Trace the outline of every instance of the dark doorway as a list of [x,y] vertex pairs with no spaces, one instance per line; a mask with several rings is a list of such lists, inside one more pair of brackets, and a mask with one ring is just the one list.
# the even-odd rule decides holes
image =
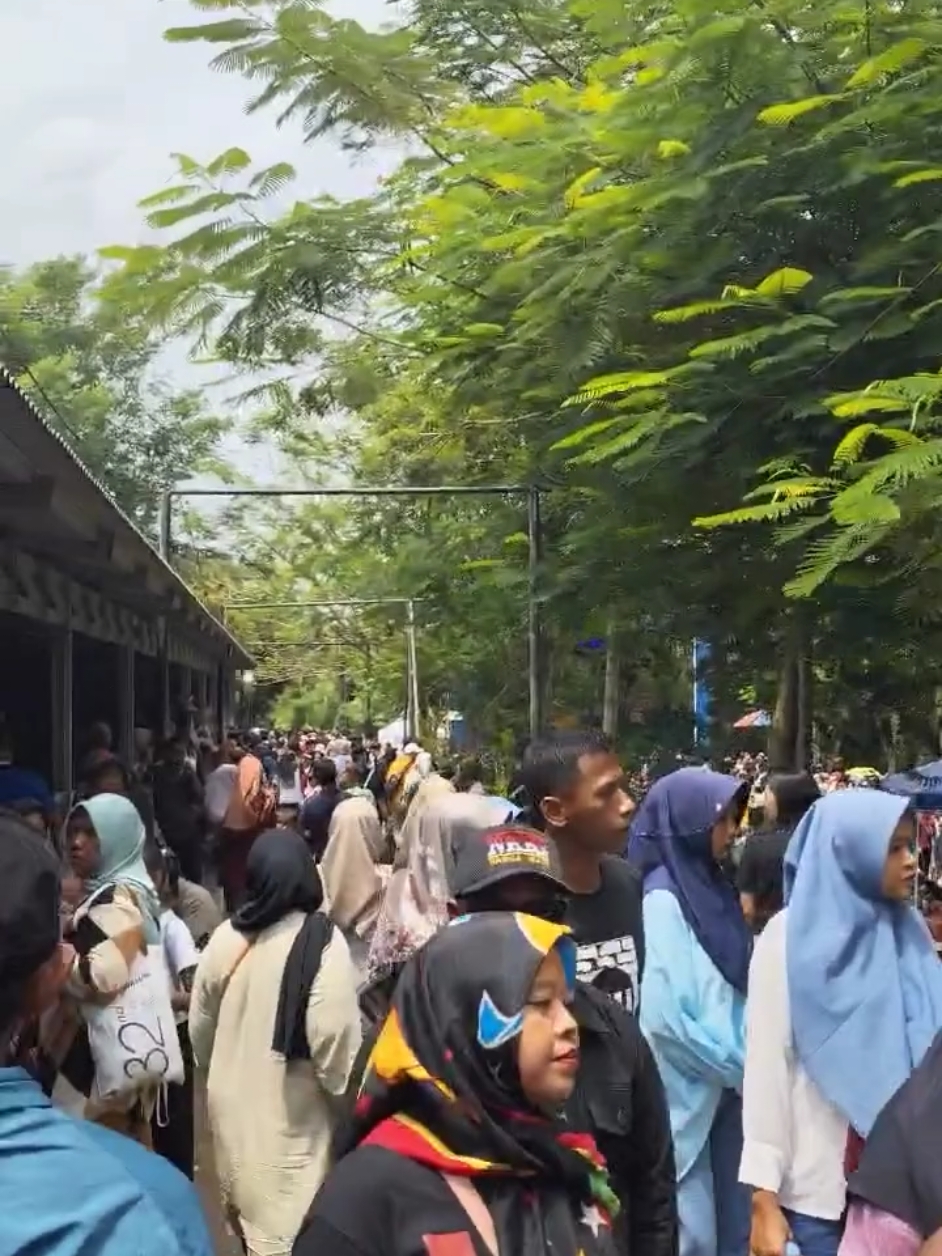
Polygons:
[[135,723],[138,728],[146,728],[160,736],[162,732],[161,687],[161,670],[159,660],[154,656],[137,653],[135,657]]
[[107,723],[115,737],[120,726],[119,662],[118,647],[110,643],[99,641],[77,632],[73,633],[73,743],[77,769],[81,770],[81,763],[87,750],[87,738],[92,725],[101,722]]
[[0,657],[4,661],[0,671],[0,715],[11,734],[15,763],[38,772],[48,781],[52,782],[54,769],[52,715],[52,655],[49,634],[42,626],[24,616],[0,612]]

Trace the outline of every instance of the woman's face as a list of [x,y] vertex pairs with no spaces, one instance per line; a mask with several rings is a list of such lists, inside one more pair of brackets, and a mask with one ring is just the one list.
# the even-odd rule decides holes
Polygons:
[[912,816],[906,815],[898,823],[891,838],[883,872],[881,889],[885,897],[894,901],[906,901],[912,897],[917,865],[915,845],[915,825]]
[[562,962],[557,952],[552,951],[544,959],[536,975],[524,1013],[523,1024],[518,1045],[518,1068],[522,1090],[531,1104],[540,1111],[553,1112],[563,1106],[572,1093],[579,1065],[579,1031],[567,1005],[571,996]]
[[741,817],[737,802],[733,803],[713,826],[711,838],[711,848],[714,859],[718,862],[724,861],[728,856],[740,828]]
[[94,874],[99,865],[101,856],[99,840],[90,820],[84,812],[78,811],[68,822],[66,844],[73,873],[84,881]]

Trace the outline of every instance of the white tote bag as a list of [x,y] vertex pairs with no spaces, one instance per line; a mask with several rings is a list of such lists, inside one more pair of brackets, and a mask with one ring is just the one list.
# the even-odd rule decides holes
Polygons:
[[169,1083],[183,1083],[184,1068],[171,1001],[171,984],[162,943],[158,942],[136,957],[131,966],[129,985],[104,1006],[85,1005],[84,1011],[96,1073],[95,1095],[103,1099],[114,1099]]

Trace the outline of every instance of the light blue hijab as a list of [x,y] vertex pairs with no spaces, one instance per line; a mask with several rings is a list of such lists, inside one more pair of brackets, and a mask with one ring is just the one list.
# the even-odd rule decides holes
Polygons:
[[133,891],[142,909],[145,936],[149,945],[159,941],[159,917],[161,908],[156,890],[142,856],[146,837],[144,824],[134,804],[122,795],[104,793],[80,802],[74,810],[82,810],[88,815],[99,841],[101,860],[97,873],[86,881],[87,890],[94,892],[108,885],[124,885]]
[[804,1068],[819,1090],[846,1118],[859,1135],[866,1138],[879,1112],[918,1064],[942,1025],[942,966],[924,922],[913,906],[881,897],[881,880],[892,833],[907,809],[907,799],[868,789],[837,791],[817,801],[796,828],[785,855],[784,884],[788,912],[786,930],[787,977],[795,1051]]

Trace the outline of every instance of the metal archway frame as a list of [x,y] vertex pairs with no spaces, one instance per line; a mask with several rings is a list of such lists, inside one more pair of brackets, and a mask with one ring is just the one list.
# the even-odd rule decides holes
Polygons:
[[545,671],[542,609],[539,598],[539,583],[543,544],[541,513],[541,488],[535,485],[473,485],[325,487],[313,489],[253,488],[239,489],[173,489],[162,493],[160,519],[160,552],[167,564],[171,561],[173,499],[181,497],[334,497],[371,498],[394,497],[402,498],[478,496],[503,497],[525,497],[527,502],[528,566],[528,655],[530,736],[535,738],[543,731],[545,710]]

